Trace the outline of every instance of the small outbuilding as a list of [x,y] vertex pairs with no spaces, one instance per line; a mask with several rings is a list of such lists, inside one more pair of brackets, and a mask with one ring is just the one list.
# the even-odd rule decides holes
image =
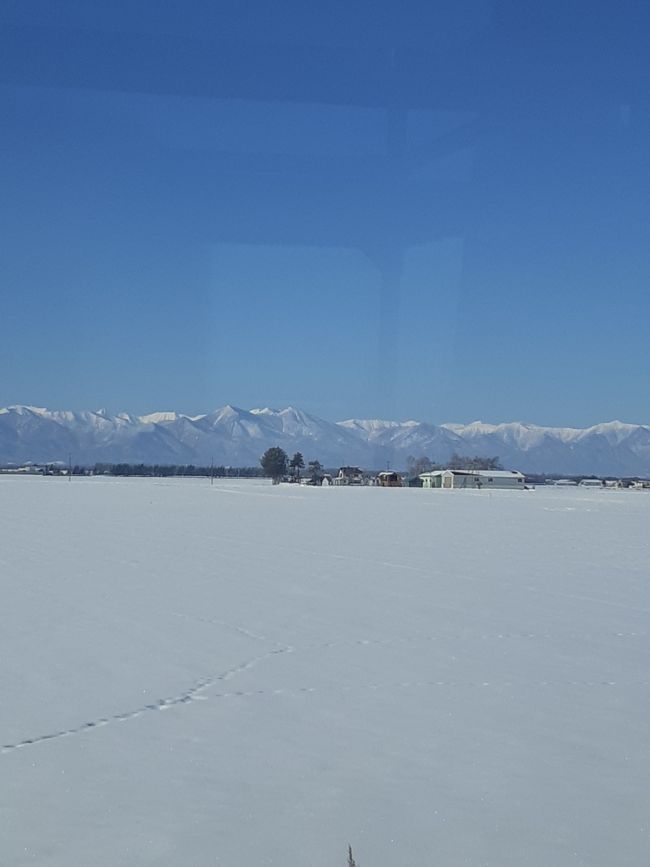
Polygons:
[[420,474],[424,488],[462,489],[516,489],[521,490],[525,489],[525,477],[521,472],[506,470],[467,470],[443,469]]
[[377,476],[377,485],[385,487],[403,487],[403,481],[402,477],[399,473],[392,471],[382,471]]

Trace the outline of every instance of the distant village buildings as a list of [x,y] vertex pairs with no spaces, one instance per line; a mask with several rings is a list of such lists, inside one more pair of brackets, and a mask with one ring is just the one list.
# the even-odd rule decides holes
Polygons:
[[[311,461],[310,474],[303,477],[298,473],[287,474],[280,481],[311,486],[373,486],[389,488],[417,487],[448,490],[455,489],[479,490],[484,489],[527,490],[539,485],[575,488],[591,490],[650,490],[650,480],[631,477],[624,478],[572,477],[561,478],[530,475],[527,484],[525,474],[515,470],[464,468],[441,468],[421,473],[403,473],[393,470],[374,472],[365,471],[357,466],[348,465],[340,467],[338,472],[326,471],[318,461]],[[136,475],[150,477],[155,476],[214,475],[214,467],[179,466],[132,464],[96,464],[92,466],[76,466],[57,461],[45,464],[0,464],[0,476],[10,475],[79,476],[108,475],[125,476]],[[247,468],[221,468],[217,476],[257,477],[261,472],[246,472]]]

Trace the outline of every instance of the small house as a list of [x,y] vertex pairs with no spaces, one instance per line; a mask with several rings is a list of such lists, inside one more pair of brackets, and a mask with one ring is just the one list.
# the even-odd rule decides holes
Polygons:
[[377,476],[377,485],[385,487],[403,487],[403,479],[399,473],[391,471],[382,471]]
[[333,485],[361,485],[364,483],[362,470],[357,467],[349,466],[344,466],[339,469],[339,473],[333,480]]
[[521,490],[525,489],[525,478],[522,472],[502,470],[467,470],[443,469],[420,474],[424,488],[463,489],[513,489]]

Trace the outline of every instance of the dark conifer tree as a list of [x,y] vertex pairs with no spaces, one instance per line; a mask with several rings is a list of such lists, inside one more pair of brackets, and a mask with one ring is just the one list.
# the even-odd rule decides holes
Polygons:
[[271,477],[275,485],[287,474],[288,462],[288,457],[284,450],[277,446],[268,448],[260,460],[261,465],[265,475]]

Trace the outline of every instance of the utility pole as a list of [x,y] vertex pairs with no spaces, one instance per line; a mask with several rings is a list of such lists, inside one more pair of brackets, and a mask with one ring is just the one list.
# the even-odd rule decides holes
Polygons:
[[212,457],[211,459],[211,467],[210,482],[211,486],[213,485],[214,481],[214,461]]
[[69,453],[68,472],[68,478],[70,482],[72,479],[72,458],[71,453]]

